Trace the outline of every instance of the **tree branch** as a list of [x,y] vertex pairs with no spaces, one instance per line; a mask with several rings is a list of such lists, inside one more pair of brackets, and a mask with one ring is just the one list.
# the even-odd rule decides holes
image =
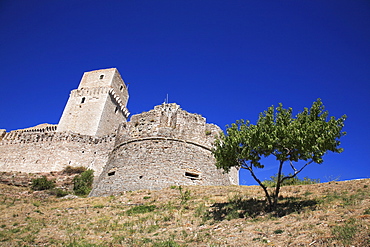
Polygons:
[[297,170],[294,166],[291,160],[289,160],[289,162],[291,167],[294,171],[294,174]]
[[293,175],[287,176],[286,176],[280,181],[282,182],[287,179],[293,178],[297,176],[305,167],[313,162],[313,160],[310,161],[303,166],[302,168],[297,171],[297,169],[295,169],[295,168],[292,164],[290,160],[290,162],[293,170],[295,171]]

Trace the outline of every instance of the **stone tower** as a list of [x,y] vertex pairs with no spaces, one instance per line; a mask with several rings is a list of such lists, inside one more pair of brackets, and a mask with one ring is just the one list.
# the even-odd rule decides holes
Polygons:
[[103,136],[115,132],[120,123],[126,122],[129,112],[127,108],[128,94],[127,88],[118,71],[114,68],[85,72],[77,89],[71,91],[70,96],[67,103],[57,128],[57,132],[69,131],[85,135],[96,136]]

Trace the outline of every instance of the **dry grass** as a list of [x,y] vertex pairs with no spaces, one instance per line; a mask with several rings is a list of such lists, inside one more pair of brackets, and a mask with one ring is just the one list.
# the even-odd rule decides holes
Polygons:
[[261,189],[257,186],[199,187],[183,187],[181,194],[178,187],[167,188],[160,191],[142,191],[126,192],[120,196],[110,197],[59,199],[41,192],[33,192],[25,188],[0,185],[0,245],[5,246],[209,246],[370,246],[370,179],[309,185],[282,187],[280,211],[275,214],[264,213],[264,197]]

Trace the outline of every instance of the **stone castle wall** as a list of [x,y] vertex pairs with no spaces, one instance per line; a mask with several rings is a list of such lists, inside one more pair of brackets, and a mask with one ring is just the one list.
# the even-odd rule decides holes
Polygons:
[[221,129],[215,125],[206,123],[205,118],[197,114],[192,114],[182,110],[178,104],[163,104],[150,111],[132,116],[131,121],[122,125],[117,135],[115,146],[103,171],[98,179],[90,196],[103,196],[117,194],[123,191],[146,189],[159,189],[174,185],[223,185],[238,184],[238,175],[236,169],[228,174],[224,174],[214,166],[215,160],[211,151],[214,139]]
[[0,171],[8,172],[15,171],[34,173],[44,172],[59,171],[63,170],[67,166],[83,166],[94,170],[96,175],[100,174],[108,159],[108,152],[113,149],[115,135],[106,136],[101,138],[94,137],[65,132],[61,133],[55,132],[37,132],[13,131],[6,134],[0,142]]

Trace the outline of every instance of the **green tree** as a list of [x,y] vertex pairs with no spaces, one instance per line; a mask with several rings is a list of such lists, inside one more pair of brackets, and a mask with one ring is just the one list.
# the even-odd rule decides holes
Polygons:
[[[324,106],[320,99],[312,103],[311,109],[305,108],[293,118],[292,108],[284,109],[281,103],[276,109],[273,105],[260,114],[256,125],[251,124],[249,121],[241,120],[237,121],[230,126],[227,126],[226,133],[220,133],[220,136],[216,139],[215,146],[213,153],[216,159],[216,166],[221,169],[227,172],[233,167],[245,169],[249,171],[251,175],[263,189],[267,200],[269,212],[276,210],[280,188],[282,184],[285,180],[293,178],[302,171],[305,167],[314,162],[319,164],[323,163],[323,156],[329,151],[336,153],[340,153],[344,150],[339,147],[340,143],[339,138],[346,134],[342,130],[346,116],[344,115],[340,118],[328,117],[328,112],[324,110]],[[277,181],[273,191],[269,191],[265,185],[257,177],[255,173],[255,168],[264,168],[261,159],[273,155],[278,163]],[[292,173],[284,177],[282,172],[285,164],[292,169]]]

